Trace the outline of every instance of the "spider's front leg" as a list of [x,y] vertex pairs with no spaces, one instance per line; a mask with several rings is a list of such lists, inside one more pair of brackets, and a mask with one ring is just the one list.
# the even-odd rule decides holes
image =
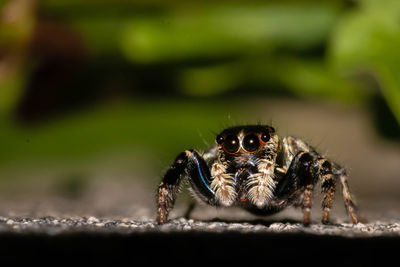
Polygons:
[[157,203],[157,223],[166,223],[168,219],[168,215],[171,209],[173,208],[178,190],[183,179],[187,178],[190,182],[193,189],[199,195],[201,199],[210,204],[213,204],[215,200],[214,193],[210,188],[211,178],[210,171],[204,159],[200,156],[198,152],[194,150],[188,150],[179,154],[172,165],[167,171],[161,183],[158,188]]

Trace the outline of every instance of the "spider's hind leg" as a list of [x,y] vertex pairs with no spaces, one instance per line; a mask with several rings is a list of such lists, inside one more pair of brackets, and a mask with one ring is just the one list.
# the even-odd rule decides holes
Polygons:
[[342,193],[346,209],[353,223],[353,224],[357,224],[359,222],[358,217],[356,211],[356,207],[347,182],[348,176],[346,170],[335,164],[334,167],[334,173],[339,179],[342,186]]
[[356,213],[356,206],[351,195],[347,181],[347,173],[345,169],[323,157],[318,157],[318,175],[321,182],[321,186],[322,192],[324,196],[322,203],[323,214],[322,217],[322,223],[327,224],[329,223],[329,217],[331,208],[335,193],[336,187],[336,181],[339,179],[342,186],[342,193],[346,209],[354,225],[358,223],[358,217]]

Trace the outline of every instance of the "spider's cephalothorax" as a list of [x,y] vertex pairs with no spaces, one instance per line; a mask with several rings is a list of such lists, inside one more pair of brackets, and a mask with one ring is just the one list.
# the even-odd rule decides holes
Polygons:
[[337,180],[342,184],[344,203],[353,223],[358,222],[354,204],[348,187],[346,171],[337,164],[330,161],[316,152],[313,148],[300,139],[289,136],[280,139],[271,126],[255,125],[253,126],[237,126],[226,129],[216,136],[215,145],[202,153],[192,150],[187,150],[178,155],[173,164],[166,173],[158,189],[157,203],[158,209],[157,222],[162,223],[167,222],[169,212],[173,207],[178,189],[183,179],[189,180],[193,194],[201,201],[214,206],[240,206],[253,213],[263,215],[275,213],[291,205],[301,206],[303,210],[303,219],[305,224],[310,223],[310,216],[312,193],[315,183],[320,182],[323,195],[322,207],[323,211],[322,222],[328,223]]

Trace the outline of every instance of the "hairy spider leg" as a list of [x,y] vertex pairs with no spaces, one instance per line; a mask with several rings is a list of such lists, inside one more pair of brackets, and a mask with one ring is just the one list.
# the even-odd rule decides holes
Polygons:
[[[320,155],[310,146],[300,139],[290,136],[283,139],[284,152],[289,153],[297,153],[294,158],[289,156],[292,160],[292,165],[299,153],[306,152],[310,153],[313,158],[312,162],[309,163],[313,165],[314,169],[313,173],[321,183],[321,189],[324,196],[322,202],[322,208],[323,212],[322,217],[322,223],[329,223],[330,212],[334,197],[336,188],[336,182],[339,178],[343,189],[342,193],[346,208],[352,221],[355,225],[358,221],[356,210],[356,206],[352,198],[347,181],[347,175],[346,170],[341,167],[337,164],[332,162]],[[312,187],[310,184],[305,190],[303,201],[303,209],[305,220],[309,219],[307,204],[308,200],[311,196]],[[278,186],[280,191],[282,191],[285,183],[288,183],[287,179],[291,179],[289,174],[282,180]],[[290,168],[289,166],[288,173],[289,173]]]
[[157,207],[158,205],[157,213],[157,221],[160,223],[166,223],[168,219],[168,214],[173,207],[175,202],[177,192],[183,179],[188,179],[191,184],[193,189],[201,199],[211,205],[214,205],[215,199],[214,193],[210,187],[211,179],[211,175],[207,164],[197,151],[193,150],[186,150],[178,155],[172,165],[167,171],[161,183],[158,188]]
[[342,168],[338,165],[334,163],[334,173],[337,178],[339,178],[340,182],[342,186],[342,193],[346,209],[349,215],[352,220],[353,224],[357,224],[359,222],[356,210],[357,210],[356,206],[349,188],[347,180],[348,180],[348,176],[346,170]]
[[336,187],[336,179],[334,175],[332,170],[332,166],[331,162],[324,158],[319,157],[318,160],[318,172],[319,178],[321,182],[321,190],[324,195],[322,202],[322,208],[323,212],[321,220],[323,224],[328,224],[330,217],[330,212],[332,205],[335,193]]

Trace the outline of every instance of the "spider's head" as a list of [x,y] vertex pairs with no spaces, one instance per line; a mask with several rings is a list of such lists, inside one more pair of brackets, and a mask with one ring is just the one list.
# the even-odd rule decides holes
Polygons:
[[278,146],[279,140],[275,132],[274,128],[269,126],[263,125],[248,125],[246,126],[237,126],[225,129],[221,133],[217,135],[216,142],[219,146],[227,155],[234,156],[248,155],[253,154],[257,154],[261,152],[276,151],[276,147]]

